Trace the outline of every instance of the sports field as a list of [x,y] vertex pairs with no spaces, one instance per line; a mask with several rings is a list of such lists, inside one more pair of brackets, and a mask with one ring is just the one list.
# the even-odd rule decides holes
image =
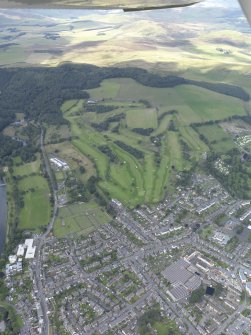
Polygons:
[[40,160],[39,157],[36,161],[19,166],[14,167],[14,172],[15,176],[21,178],[18,182],[18,189],[20,194],[22,194],[24,205],[19,214],[19,229],[25,229],[40,232],[42,228],[48,225],[51,216],[50,193],[47,181],[45,178],[40,175]]
[[58,217],[54,227],[54,235],[60,238],[67,236],[83,235],[87,235],[96,229],[101,225],[109,222],[111,219],[108,214],[104,211],[96,204],[96,203],[92,202],[87,204],[85,203],[70,205],[66,207],[61,208],[59,211]]
[[[219,125],[205,126],[193,129],[191,123],[203,123],[209,121],[221,120],[234,115],[246,115],[242,100],[230,97],[201,88],[190,85],[183,85],[172,88],[154,88],[144,86],[131,79],[112,79],[103,81],[99,88],[89,90],[90,98],[97,102],[91,107],[83,100],[68,101],[61,107],[65,118],[70,122],[73,139],[72,144],[83,155],[93,162],[100,180],[98,185],[100,189],[109,193],[111,198],[116,198],[130,207],[143,203],[151,204],[160,201],[170,187],[178,172],[190,169],[193,159],[199,160],[204,153],[212,148],[220,152],[230,150],[235,144]],[[208,139],[208,145],[199,137],[202,132]]]

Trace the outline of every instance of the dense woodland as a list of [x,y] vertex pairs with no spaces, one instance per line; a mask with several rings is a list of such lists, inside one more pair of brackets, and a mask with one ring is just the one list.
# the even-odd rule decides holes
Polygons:
[[[90,96],[84,90],[98,87],[103,79],[114,78],[130,78],[135,80],[144,85],[154,87],[172,87],[183,84],[190,84],[202,87],[227,95],[237,97],[245,101],[249,100],[249,95],[240,87],[224,84],[218,84],[194,81],[190,81],[178,76],[162,76],[150,73],[145,70],[136,68],[101,68],[89,65],[64,64],[63,66],[52,68],[16,68],[0,69],[0,132],[7,126],[15,120],[15,113],[24,113],[27,120],[33,120],[37,122],[45,122],[51,124],[63,124],[67,122],[63,117],[60,108],[64,100],[72,99],[86,99]],[[21,145],[14,140],[7,139],[1,134],[0,141],[0,159],[11,155],[13,151],[16,151]],[[107,110],[103,109],[99,112],[104,112]]]

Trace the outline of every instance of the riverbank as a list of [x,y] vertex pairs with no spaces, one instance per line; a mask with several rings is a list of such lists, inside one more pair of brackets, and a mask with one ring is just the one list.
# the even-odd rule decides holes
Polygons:
[[5,244],[7,228],[7,193],[6,186],[4,183],[0,181],[0,254],[3,252]]

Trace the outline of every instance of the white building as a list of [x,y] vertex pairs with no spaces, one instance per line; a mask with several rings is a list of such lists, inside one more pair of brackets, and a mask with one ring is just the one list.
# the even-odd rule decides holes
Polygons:
[[26,254],[25,257],[27,259],[33,259],[35,256],[36,247],[34,246],[33,248],[33,239],[26,239],[25,241],[25,245],[27,248]]
[[70,168],[69,167],[67,163],[62,160],[59,159],[55,157],[51,158],[50,157],[50,162],[58,169],[62,170],[66,170]]
[[246,285],[246,290],[249,296],[251,296],[251,282],[248,282]]
[[20,244],[19,246],[18,244],[17,257],[23,257],[24,255],[25,250],[23,245]]
[[16,263],[17,259],[17,256],[15,255],[11,255],[10,254],[9,259],[10,264],[12,264]]
[[230,239],[231,238],[227,235],[220,232],[216,232],[212,239],[216,241],[217,242],[222,245],[226,245]]

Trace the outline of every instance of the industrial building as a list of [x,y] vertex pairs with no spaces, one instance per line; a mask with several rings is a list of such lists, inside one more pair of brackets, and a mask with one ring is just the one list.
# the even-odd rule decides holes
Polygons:
[[26,239],[24,244],[27,248],[26,252],[25,259],[33,259],[35,256],[36,247],[34,246],[33,248],[33,239]]
[[171,285],[170,289],[166,292],[171,296],[171,298],[175,301],[186,298],[191,294],[191,292],[198,288],[201,284],[201,279],[198,273],[196,268],[187,260],[183,258],[179,259],[179,260],[172,264],[163,271],[162,274],[164,277]]
[[61,170],[67,170],[69,169],[69,165],[65,162],[62,160],[55,157],[51,157],[53,158],[50,158],[50,161],[56,169]]
[[25,249],[23,245],[21,243],[19,246],[18,244],[17,257],[23,257],[25,252]]

